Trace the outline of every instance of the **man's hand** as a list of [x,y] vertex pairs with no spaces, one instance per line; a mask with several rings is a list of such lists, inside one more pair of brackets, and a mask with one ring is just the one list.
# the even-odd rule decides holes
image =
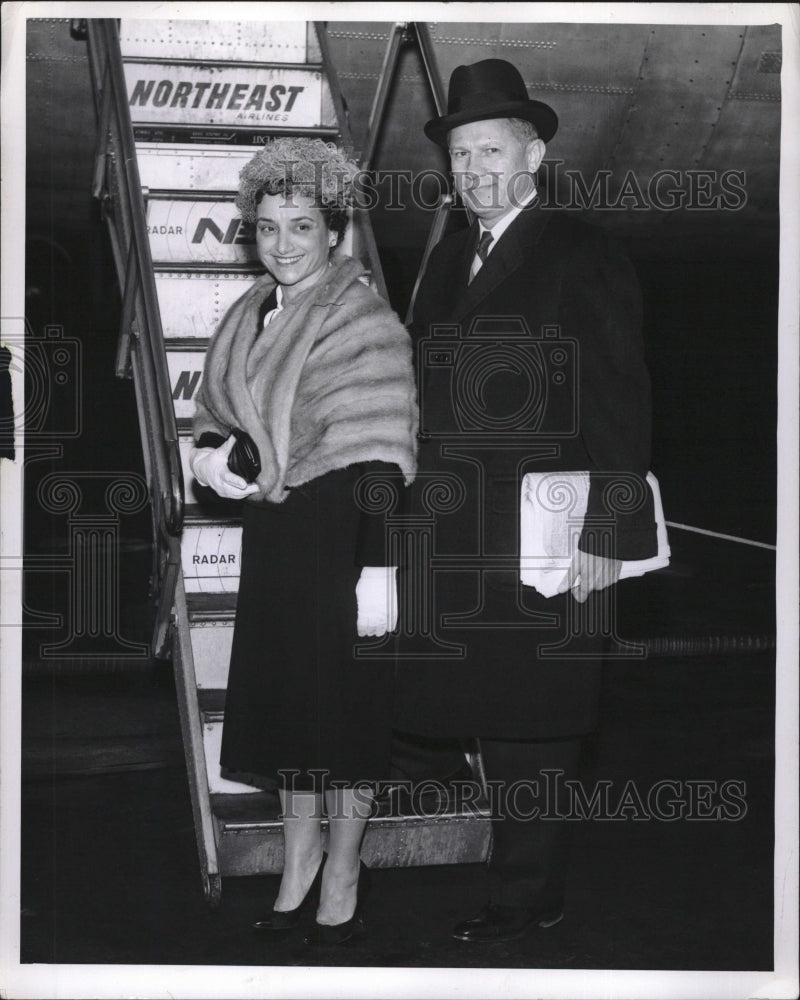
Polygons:
[[622,561],[585,553],[578,549],[573,558],[569,569],[565,578],[559,586],[558,593],[565,593],[572,589],[573,597],[580,603],[584,603],[592,591],[603,589],[617,582],[621,573]]
[[243,479],[232,472],[228,467],[228,457],[236,441],[235,435],[231,435],[219,448],[193,448],[189,460],[190,467],[196,479],[204,486],[210,487],[221,497],[231,499],[241,499],[260,490],[255,483],[249,484]]

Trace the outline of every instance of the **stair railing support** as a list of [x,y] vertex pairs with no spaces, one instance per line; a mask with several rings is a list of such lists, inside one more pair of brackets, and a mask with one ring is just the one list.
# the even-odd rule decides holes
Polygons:
[[[98,140],[94,164],[92,192],[102,202],[109,222],[122,289],[122,316],[116,363],[117,375],[127,377],[134,363],[143,383],[136,389],[153,513],[155,555],[153,585],[158,604],[152,643],[155,656],[164,655],[168,643],[169,620],[180,563],[180,537],[183,522],[184,492],[178,438],[145,216],[145,212],[116,21],[112,19],[90,19],[87,24],[92,75],[97,92]],[[114,178],[119,198],[110,197],[108,164],[113,156],[118,161]],[[134,328],[136,341],[135,360],[131,352]]]

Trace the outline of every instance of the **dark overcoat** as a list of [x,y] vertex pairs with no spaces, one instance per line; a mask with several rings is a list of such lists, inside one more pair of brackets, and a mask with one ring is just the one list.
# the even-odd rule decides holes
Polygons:
[[524,739],[577,735],[591,730],[596,723],[602,643],[614,633],[614,588],[593,594],[584,606],[565,594],[546,598],[519,582],[520,483],[525,471],[590,471],[589,509],[579,547],[628,559],[650,557],[657,549],[652,500],[643,482],[650,465],[650,390],[642,343],[640,293],[634,269],[604,232],[535,204],[521,212],[504,233],[472,283],[467,280],[478,239],[478,225],[443,239],[432,253],[416,301],[413,325],[420,405],[419,470],[408,511],[405,566],[400,575],[401,608],[397,668],[397,728],[431,736],[476,736]]

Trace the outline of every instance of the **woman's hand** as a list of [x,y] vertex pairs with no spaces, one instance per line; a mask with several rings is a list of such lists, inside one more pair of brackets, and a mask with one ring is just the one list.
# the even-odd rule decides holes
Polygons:
[[228,457],[236,441],[235,435],[231,435],[219,448],[193,448],[189,460],[191,470],[195,477],[201,484],[214,490],[219,496],[230,499],[241,499],[260,490],[257,484],[247,482],[228,468]]
[[381,636],[396,629],[398,615],[397,602],[396,567],[363,567],[356,587],[357,609],[357,631],[359,636]]

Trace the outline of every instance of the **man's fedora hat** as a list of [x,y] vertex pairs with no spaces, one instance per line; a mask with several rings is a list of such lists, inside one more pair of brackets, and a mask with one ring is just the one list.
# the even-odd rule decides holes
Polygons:
[[539,137],[546,143],[552,138],[558,128],[558,118],[552,108],[541,102],[529,99],[522,76],[511,63],[498,59],[487,59],[470,65],[458,66],[452,73],[449,84],[447,114],[426,123],[423,130],[428,138],[446,148],[448,132],[458,126],[472,122],[500,118],[518,118],[531,122],[536,128]]

